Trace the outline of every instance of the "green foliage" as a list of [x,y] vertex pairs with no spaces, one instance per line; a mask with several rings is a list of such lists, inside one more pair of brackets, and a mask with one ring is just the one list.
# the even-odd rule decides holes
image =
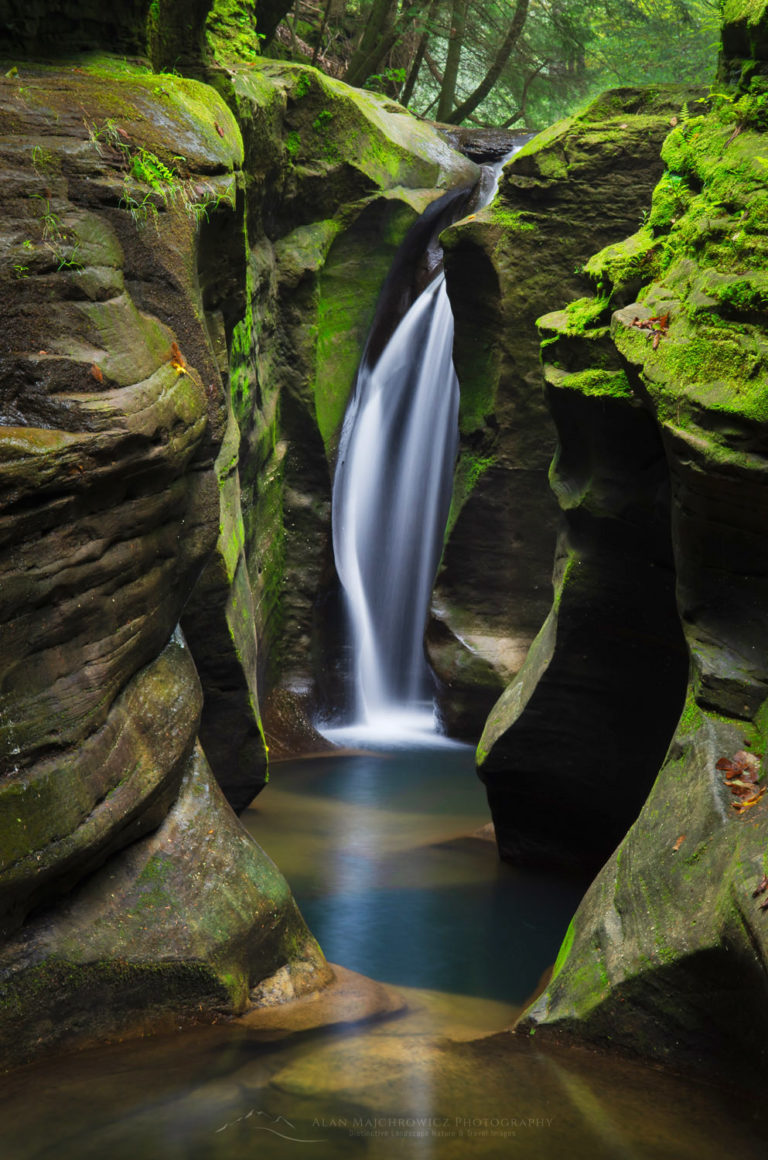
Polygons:
[[176,155],[167,163],[145,147],[133,145],[128,134],[112,119],[108,119],[100,126],[88,125],[89,139],[102,158],[112,161],[123,173],[123,186],[119,205],[130,213],[137,227],[143,227],[150,221],[155,221],[160,210],[177,206],[196,221],[207,220],[209,214],[221,204],[223,197],[211,184],[195,185],[182,177],[176,165],[185,161],[184,156]]
[[152,191],[165,195],[167,190],[172,188],[179,181],[175,170],[168,167],[153,153],[142,147],[137,152],[133,153],[130,159],[130,174],[134,179],[147,185]]
[[[378,42],[387,41],[391,23],[400,31],[393,46],[376,60],[375,50],[365,81],[354,75],[346,79],[400,100],[404,95],[411,110],[431,117],[446,98],[443,89],[451,89],[457,36],[461,39],[453,109],[463,103],[493,68],[518,13],[524,9],[523,29],[491,90],[472,116],[482,123],[540,128],[572,112],[578,105],[606,88],[664,83],[709,83],[714,76],[718,45],[719,7],[717,0],[596,0],[469,0],[465,11],[455,0],[438,0],[399,4],[378,0],[349,0],[337,6],[318,5],[316,18],[304,7],[301,20],[287,19],[294,58],[307,61],[316,45],[319,50],[312,61],[341,78],[366,35],[371,38],[369,23],[380,22]],[[424,36],[428,55],[422,59],[414,80],[410,72]],[[449,69],[449,44],[455,49]]]
[[[65,269],[78,270],[84,268],[79,256],[79,246],[77,241],[73,241],[72,233],[62,222],[52,208],[50,198],[35,193],[33,197],[41,202],[40,218],[42,225],[42,237],[45,246],[53,256],[57,264],[58,272]],[[28,269],[23,266],[23,273]]]
[[401,86],[405,83],[407,74],[405,68],[399,67],[388,67],[380,73],[374,74],[368,77],[363,86],[366,89],[373,91],[385,93],[389,93],[393,86]]

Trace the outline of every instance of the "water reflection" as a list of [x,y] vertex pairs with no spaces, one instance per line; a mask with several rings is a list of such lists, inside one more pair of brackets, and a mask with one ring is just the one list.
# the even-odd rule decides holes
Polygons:
[[510,1023],[529,982],[551,957],[573,903],[561,893],[577,886],[518,873],[498,864],[492,844],[465,836],[487,820],[485,801],[467,754],[417,754],[394,760],[373,755],[279,766],[248,821],[286,871],[326,948],[337,939],[331,958],[372,963],[371,975],[394,980],[408,1004],[405,1013],[365,1027],[327,1027],[271,1044],[243,1023],[201,1029],[178,1036],[120,1044],[41,1063],[6,1076],[0,1093],[0,1157],[4,1160],[270,1160],[305,1154],[328,1160],[497,1160],[500,1155],[529,1160],[765,1160],[767,1128],[758,1105],[735,1101],[733,1094],[590,1052],[537,1052],[535,1040],[488,1034]]
[[[554,960],[561,938],[587,883],[560,876],[526,873],[499,862],[493,843],[471,835],[490,820],[484,791],[476,776],[472,750],[462,745],[281,764],[274,769],[270,788],[244,816],[245,824],[285,873],[309,925],[331,960],[386,982],[521,1003],[534,988],[545,966]],[[311,846],[302,839],[311,833]]]
[[765,1160],[765,1123],[733,1105],[733,1096],[616,1060],[604,1060],[586,1053],[542,1053],[521,1048],[504,1036],[468,1043],[435,1042],[395,1021],[362,1033],[320,1034],[272,1049],[254,1042],[240,1028],[213,1028],[174,1039],[127,1044],[55,1061],[8,1076],[0,1100],[0,1154],[4,1160],[218,1160],[269,1160],[305,1154],[336,1160],[352,1157],[368,1160],[494,1160],[509,1155],[518,1160],[742,1160]]

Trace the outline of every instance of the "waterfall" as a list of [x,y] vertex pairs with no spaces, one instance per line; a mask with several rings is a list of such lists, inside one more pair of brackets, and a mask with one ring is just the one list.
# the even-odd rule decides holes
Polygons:
[[423,633],[450,500],[453,469],[457,446],[459,388],[452,362],[453,319],[441,271],[407,311],[372,370],[363,368],[357,383],[356,405],[350,409],[344,427],[333,495],[333,536],[337,570],[347,598],[355,655],[356,721],[386,732],[396,719],[432,729],[430,677],[423,650]]
[[[431,207],[405,239],[383,291],[344,421],[333,488],[333,544],[337,572],[343,588],[350,629],[354,693],[351,725],[322,730],[333,740],[391,742],[436,739],[433,678],[424,654],[423,636],[450,503],[458,437],[459,386],[452,360],[454,326],[437,238],[441,230],[465,210],[472,190],[447,195]],[[494,194],[502,162],[484,172],[479,195],[485,205]],[[426,286],[413,292],[419,275]]]

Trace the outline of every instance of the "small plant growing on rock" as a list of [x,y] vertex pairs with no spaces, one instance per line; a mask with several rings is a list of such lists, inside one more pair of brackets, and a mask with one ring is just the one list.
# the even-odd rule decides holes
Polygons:
[[101,157],[112,162],[123,171],[123,191],[118,205],[130,213],[137,227],[142,227],[150,220],[156,221],[160,207],[169,208],[176,203],[198,223],[208,218],[209,213],[217,208],[224,198],[208,183],[194,184],[180,175],[175,163],[184,163],[185,157],[178,155],[173,157],[170,164],[165,164],[156,154],[142,146],[133,145],[128,133],[109,118],[100,128],[86,123],[89,138]]
[[[31,195],[42,203],[41,219],[44,244],[54,257],[57,263],[57,270],[69,269],[78,270],[84,268],[79,256],[79,243],[72,240],[73,236],[70,230],[65,227],[58,216],[53,210],[49,198],[39,194]],[[25,249],[32,249],[32,243],[27,239],[23,245]]]

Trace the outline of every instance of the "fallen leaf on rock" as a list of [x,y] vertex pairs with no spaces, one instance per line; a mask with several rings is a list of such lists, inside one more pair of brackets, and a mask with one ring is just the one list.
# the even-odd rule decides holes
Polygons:
[[677,839],[674,844],[672,848],[673,852],[678,852],[686,838],[686,834],[681,834]]
[[103,373],[100,368],[97,364],[93,363],[91,366],[90,371],[91,376],[99,383],[104,383],[104,377]]
[[222,138],[226,137],[224,131],[218,123],[214,121],[214,125],[217,132],[220,137]]
[[170,360],[171,367],[179,374],[188,374],[186,361],[183,356],[177,343],[174,340],[171,345]]
[[716,769],[724,774],[724,783],[737,800],[732,802],[732,806],[737,812],[741,813],[757,804],[765,793],[766,787],[758,785],[760,770],[760,756],[740,749],[731,758],[721,757],[716,763]]
[[728,788],[735,794],[739,796],[752,796],[755,791],[755,783],[751,781],[738,778],[727,781]]
[[730,758],[720,758],[716,764],[716,769],[726,772],[726,778],[730,779],[744,774],[750,781],[756,781],[759,774],[761,755],[749,753],[744,750],[739,750]]
[[765,794],[765,787],[761,787],[754,795],[748,798],[742,798],[731,803],[733,807],[739,814],[751,808],[757,804]]
[[642,330],[647,330],[652,338],[653,350],[657,349],[661,338],[667,336],[670,316],[668,312],[663,315],[655,316],[642,320],[636,316],[632,321],[630,325]]

